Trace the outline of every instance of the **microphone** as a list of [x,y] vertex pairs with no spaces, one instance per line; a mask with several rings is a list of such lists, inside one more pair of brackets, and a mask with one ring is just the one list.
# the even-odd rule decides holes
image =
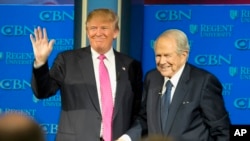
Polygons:
[[162,90],[160,88],[158,91],[159,96],[160,95],[162,95]]

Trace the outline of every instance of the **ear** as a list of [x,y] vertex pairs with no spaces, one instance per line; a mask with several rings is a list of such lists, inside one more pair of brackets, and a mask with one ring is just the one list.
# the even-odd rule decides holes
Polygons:
[[186,51],[183,51],[181,55],[184,60],[187,61],[188,59],[188,53],[190,52]]
[[116,39],[119,33],[119,30],[117,29],[115,29],[113,39]]
[[183,51],[182,54],[182,56],[187,57],[188,55],[188,51]]
[[87,27],[86,29],[86,33],[88,38],[89,38],[89,33]]

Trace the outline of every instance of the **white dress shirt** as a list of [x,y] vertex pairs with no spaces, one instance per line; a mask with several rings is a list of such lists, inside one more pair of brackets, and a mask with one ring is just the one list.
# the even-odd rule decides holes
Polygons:
[[[116,76],[116,72],[115,57],[114,52],[112,47],[108,52],[104,54],[106,58],[104,59],[104,63],[106,67],[108,70],[111,83],[112,93],[113,103],[115,103],[115,97],[117,81]],[[101,104],[102,106],[101,99],[100,88],[99,71],[99,66],[100,60],[98,58],[100,54],[95,51],[95,50],[91,48],[91,51],[93,63],[95,76],[96,83],[97,87],[99,103],[100,103],[100,108],[102,112]],[[100,136],[102,136],[103,125],[101,123],[101,127]]]
[[164,83],[162,87],[162,97],[165,93],[166,89],[166,84],[168,80],[170,80],[172,84],[173,85],[171,91],[170,103],[172,102],[173,96],[177,86],[179,80],[184,69],[185,65],[183,65],[177,72],[177,73],[172,76],[171,79],[167,78],[169,77],[164,77]]

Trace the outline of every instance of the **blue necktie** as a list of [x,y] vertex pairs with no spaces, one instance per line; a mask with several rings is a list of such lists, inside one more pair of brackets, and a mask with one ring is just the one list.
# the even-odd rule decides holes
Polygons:
[[161,119],[162,129],[164,130],[165,128],[168,115],[169,107],[170,103],[170,99],[171,95],[172,84],[170,80],[168,80],[166,84],[166,90],[164,94],[161,98]]

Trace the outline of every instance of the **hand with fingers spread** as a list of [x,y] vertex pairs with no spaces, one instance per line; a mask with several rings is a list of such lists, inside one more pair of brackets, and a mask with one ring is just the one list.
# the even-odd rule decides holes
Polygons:
[[34,29],[34,37],[31,33],[30,35],[30,39],[33,47],[33,51],[35,56],[35,62],[34,62],[36,66],[40,66],[46,63],[47,60],[53,48],[53,46],[55,42],[55,40],[53,39],[49,41],[47,34],[47,32],[45,28],[38,27]]

